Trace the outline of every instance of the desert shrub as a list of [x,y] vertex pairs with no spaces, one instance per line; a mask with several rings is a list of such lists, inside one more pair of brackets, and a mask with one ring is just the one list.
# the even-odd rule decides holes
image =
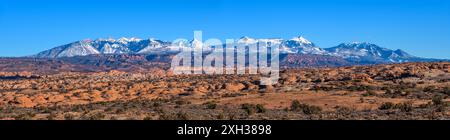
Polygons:
[[425,92],[435,92],[436,91],[436,87],[434,86],[430,86],[426,87],[422,90]]
[[221,96],[221,97],[226,98],[233,97],[237,97],[244,96],[247,94],[239,93],[226,93],[222,95]]
[[419,108],[423,108],[422,109],[431,107],[432,106],[432,102],[427,102],[429,103],[421,104],[417,107]]
[[413,88],[414,88],[418,85],[416,83],[408,82],[400,81],[398,86],[396,86],[396,88],[404,90],[406,89]]
[[98,102],[95,104],[102,105],[107,105],[108,103],[109,102],[101,101],[103,102]]
[[255,104],[257,105],[253,104],[246,103],[241,105],[241,109],[245,110],[249,116],[250,115],[251,115],[255,113],[265,113],[266,111],[266,110],[263,105],[259,104]]
[[31,120],[36,114],[28,112],[24,113],[22,113],[16,116],[15,119],[18,120]]
[[449,96],[450,96],[450,87],[444,87],[443,92],[445,94]]
[[185,100],[179,100],[175,101],[175,104],[178,105],[183,105],[190,104],[190,102]]
[[353,109],[346,107],[341,106],[337,106],[336,109],[336,114],[343,115],[347,115],[352,113],[353,111]]
[[159,120],[174,120],[175,118],[173,114],[165,112],[165,111],[161,109],[162,110],[157,110],[157,111],[159,115]]
[[329,91],[333,90],[333,87],[331,86],[324,86],[314,85],[316,86],[312,86],[310,90],[315,91],[319,91],[320,90],[325,91]]
[[171,101],[169,99],[161,98],[158,98],[150,100],[153,102],[162,103],[167,103]]
[[303,113],[308,114],[315,114],[321,112],[322,109],[320,107],[316,106],[309,105],[305,104],[303,104],[302,107]]
[[443,98],[443,96],[439,95],[435,95],[432,99],[432,101],[433,105],[438,106],[438,105],[442,105],[444,103]]
[[242,104],[241,106],[241,110],[242,109],[246,111],[248,115],[251,115],[255,113],[255,108],[251,105],[253,104],[244,103],[246,104]]
[[126,112],[126,110],[122,108],[119,108],[115,109],[114,113],[115,111],[115,114],[120,114]]
[[368,86],[358,85],[356,86],[351,86],[347,88],[348,90],[353,91],[364,91],[369,89],[369,87]]
[[384,102],[386,103],[382,103],[380,107],[377,109],[384,110],[393,109],[395,104],[394,104],[391,102]]
[[438,105],[440,106],[436,106],[435,111],[438,112],[443,112],[447,110],[447,106],[445,105]]
[[159,113],[159,120],[190,120],[191,118],[191,116],[187,113],[182,111],[176,112],[167,112],[163,110],[160,110]]
[[384,94],[386,97],[392,97],[390,98],[395,97],[394,91],[389,89],[387,89]]
[[384,94],[388,95],[393,94],[393,90],[389,89],[386,89],[385,93]]
[[191,119],[191,115],[190,117],[189,114],[185,112],[181,112],[181,111],[177,113],[177,119],[180,120],[190,120]]
[[160,107],[162,104],[159,102],[153,102],[152,106],[155,107]]
[[214,101],[210,101],[203,104],[205,105],[207,109],[216,109],[217,105]]
[[105,118],[105,116],[104,112],[97,112],[95,113],[91,114],[93,115],[88,116],[88,118],[86,119],[91,120],[100,120]]
[[291,107],[291,111],[297,111],[301,109],[301,107],[300,109],[301,104],[298,100],[294,100],[293,102],[292,100]]
[[386,102],[382,104],[379,108],[381,110],[398,109],[404,112],[409,112],[413,110],[413,106],[412,102],[408,101],[407,102],[395,104],[390,102]]
[[404,89],[390,90],[389,89],[383,94],[387,97],[394,98],[402,96],[406,96],[410,94],[410,91],[408,91]]
[[397,109],[399,109],[404,112],[409,112],[413,110],[413,106],[412,102],[409,101],[407,102],[396,104],[394,108]]
[[221,120],[225,119],[225,117],[223,113],[219,113],[217,116],[217,119],[220,120]]
[[239,119],[240,113],[240,111],[233,108],[226,108],[222,110],[224,111],[219,114],[223,114],[224,119],[233,120]]
[[294,100],[293,102],[292,100],[291,107],[291,111],[301,111],[306,114],[314,114],[318,113],[322,111],[322,108],[318,107],[318,106],[303,104],[298,101],[299,100]]
[[372,90],[366,90],[366,92],[361,95],[365,97],[370,96],[374,96],[377,94]]
[[5,105],[7,106],[1,106],[0,109],[1,107],[0,111],[1,109],[0,114],[5,114],[14,112],[15,107],[14,109],[14,107],[10,105]]
[[256,107],[256,111],[259,113],[265,113],[266,111],[265,107],[263,105],[259,104],[257,104]]
[[404,90],[406,89],[400,89],[402,90],[397,90],[393,93],[396,95],[402,96],[406,96],[410,93]]
[[360,103],[364,103],[365,102],[364,98],[360,97],[362,98],[359,98]]
[[66,113],[65,115],[64,113],[64,119],[67,120],[74,120],[75,119],[75,115],[74,115],[70,113]]
[[434,105],[435,107],[435,111],[437,112],[441,112],[445,111],[448,105],[444,100],[443,102],[444,97],[440,95],[435,95],[432,100],[433,107]]

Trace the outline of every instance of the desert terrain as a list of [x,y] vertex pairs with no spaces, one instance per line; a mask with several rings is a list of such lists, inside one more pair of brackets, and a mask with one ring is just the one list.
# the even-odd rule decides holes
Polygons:
[[[145,69],[141,68],[137,71],[128,71],[133,67],[128,67],[124,70],[103,69],[99,71],[76,71],[77,67],[63,65],[53,68],[45,66],[46,61],[41,61],[42,65],[24,66],[33,68],[13,69],[3,64],[0,72],[0,119],[7,120],[180,120],[320,120],[431,120],[450,119],[450,62],[386,64],[361,66],[351,66],[312,68],[284,68],[280,74],[279,84],[271,86],[260,86],[258,75],[175,75],[164,67],[160,68],[152,67],[159,64],[148,65]],[[45,69],[52,72],[47,73],[33,69]],[[7,61],[4,64],[13,64]]]

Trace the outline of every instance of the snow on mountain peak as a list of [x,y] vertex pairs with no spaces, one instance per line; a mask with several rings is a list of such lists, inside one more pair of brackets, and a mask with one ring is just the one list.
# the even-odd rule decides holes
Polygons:
[[191,42],[190,46],[193,48],[199,48],[203,46],[203,42],[199,40],[194,38]]
[[250,44],[253,43],[257,43],[257,40],[249,37],[248,36],[244,36],[242,37],[236,42],[241,43],[246,43]]
[[[188,40],[179,40],[172,42],[168,42],[152,38],[143,40],[135,37],[129,38],[122,37],[116,40],[111,38],[105,39],[98,39],[93,41],[89,39],[83,40],[60,46],[38,53],[35,57],[42,57],[51,58],[62,57],[83,56],[93,54],[140,54],[163,53],[174,53],[178,52],[183,48],[191,47],[197,50],[209,50],[212,48],[204,48],[203,44],[200,40],[194,39],[190,41]],[[244,36],[237,40],[237,43],[251,44],[254,43],[267,43],[267,45],[279,44],[280,53],[303,54],[326,55],[336,56],[346,59],[352,59],[368,61],[372,61],[405,62],[409,60],[417,59],[417,57],[411,55],[401,50],[392,50],[378,46],[374,44],[363,42],[343,43],[335,47],[323,49],[317,46],[313,43],[302,36],[296,37],[288,40],[282,39],[255,39],[247,36]]]
[[117,41],[113,38],[110,37],[106,39],[102,38],[99,38],[94,41],[98,42],[104,41],[109,42],[113,42]]
[[407,53],[400,50],[396,50],[396,51],[386,48],[381,47],[377,45],[365,42],[359,43],[361,42],[354,42],[352,43],[344,43],[339,45],[335,47],[324,49],[326,50],[331,54],[329,55],[337,56],[345,58],[354,59],[358,59],[368,61],[377,61],[398,62],[404,62],[411,58],[415,58]]
[[68,45],[70,46],[66,46],[66,49],[63,50],[54,56],[55,57],[68,57],[79,56],[83,56],[93,54],[99,54],[100,52],[93,47],[87,40],[83,40],[85,41],[81,41]]
[[142,39],[134,37],[133,37],[128,40],[131,42],[137,42],[142,41]]
[[134,37],[129,38],[123,37],[122,37],[117,40],[117,41],[123,44],[128,44],[130,42],[137,42],[142,41],[142,39]]
[[292,38],[291,40],[303,43],[304,44],[312,44],[312,42],[311,42],[302,36],[300,36],[298,37]]
[[372,44],[367,42],[354,42],[350,43],[346,43],[346,45],[364,45],[369,46],[370,45],[374,45],[376,44]]

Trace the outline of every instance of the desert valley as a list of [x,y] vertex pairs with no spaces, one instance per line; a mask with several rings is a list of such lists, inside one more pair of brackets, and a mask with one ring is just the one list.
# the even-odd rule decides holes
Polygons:
[[[259,75],[174,75],[163,66],[134,71],[129,69],[117,70],[102,69],[98,71],[69,71],[76,65],[62,64],[53,68],[43,63],[33,71],[32,64],[15,68],[5,66],[11,64],[7,59],[3,59],[0,67],[3,71],[0,74],[0,119],[25,120],[67,120],[78,119],[97,120],[101,119],[114,120],[134,119],[141,120],[199,120],[229,120],[254,119],[287,120],[352,119],[369,120],[378,119],[450,119],[450,107],[448,107],[450,99],[450,62],[433,62],[371,65],[312,68],[284,68],[280,74],[280,79],[278,84],[271,86],[262,86],[258,84],[259,80]],[[30,71],[18,71],[25,67]],[[38,69],[54,69],[43,72]],[[152,65],[163,65],[156,63]]]

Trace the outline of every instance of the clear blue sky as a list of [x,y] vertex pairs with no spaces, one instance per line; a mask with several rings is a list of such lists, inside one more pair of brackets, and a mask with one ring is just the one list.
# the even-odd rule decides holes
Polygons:
[[88,38],[92,39],[109,37],[118,38],[123,36],[127,37],[154,38],[170,41],[177,38],[193,38],[193,30],[204,30],[204,38],[238,38],[242,36],[248,36],[258,38],[283,38],[287,39],[301,35],[323,48],[332,47],[344,42],[371,42],[387,48],[396,49],[401,49],[418,56],[440,58],[450,58],[450,0],[444,0],[152,0],[44,0],[0,0],[0,56],[21,56],[33,54],[53,47]]

